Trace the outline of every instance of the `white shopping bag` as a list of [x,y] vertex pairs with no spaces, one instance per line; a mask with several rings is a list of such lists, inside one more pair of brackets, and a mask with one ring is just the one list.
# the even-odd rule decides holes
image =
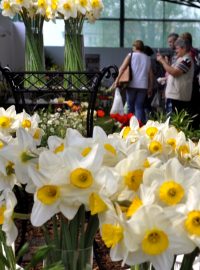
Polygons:
[[124,111],[122,99],[120,92],[120,90],[118,87],[115,89],[115,93],[112,106],[110,113],[111,114],[118,114],[123,115],[124,113]]

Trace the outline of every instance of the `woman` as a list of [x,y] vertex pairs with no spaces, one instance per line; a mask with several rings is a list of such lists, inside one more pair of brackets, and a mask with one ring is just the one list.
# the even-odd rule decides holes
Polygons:
[[134,113],[138,120],[145,124],[145,113],[144,106],[146,95],[150,96],[152,93],[151,84],[152,86],[152,77],[151,64],[150,57],[144,53],[144,43],[140,40],[136,40],[133,45],[133,54],[129,53],[126,57],[121,66],[119,70],[119,74],[115,81],[115,87],[119,86],[119,80],[124,71],[131,61],[132,79],[129,83],[126,89],[126,99],[129,113]]
[[194,71],[194,64],[190,52],[191,47],[190,43],[182,38],[178,38],[175,43],[177,59],[175,63],[170,66],[165,60],[163,56],[158,53],[157,55],[157,59],[162,65],[166,72],[169,74],[167,78],[167,83],[166,87],[165,94],[166,99],[170,99],[172,104],[172,111],[176,110],[180,111],[184,109],[188,110],[190,102],[192,93],[192,87]]

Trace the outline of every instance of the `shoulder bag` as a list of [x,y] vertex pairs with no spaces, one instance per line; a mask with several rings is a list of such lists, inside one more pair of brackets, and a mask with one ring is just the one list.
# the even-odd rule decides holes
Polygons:
[[120,86],[123,86],[128,84],[132,79],[132,70],[131,65],[132,53],[134,52],[131,52],[131,56],[130,59],[129,64],[123,72],[119,79],[119,81],[118,81]]

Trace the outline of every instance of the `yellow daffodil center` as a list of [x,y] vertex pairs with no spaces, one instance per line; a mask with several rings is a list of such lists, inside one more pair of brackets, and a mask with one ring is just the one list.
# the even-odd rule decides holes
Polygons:
[[85,0],[80,0],[80,4],[82,7],[86,7],[87,6],[87,2],[89,1]]
[[97,193],[92,193],[90,196],[89,201],[89,205],[91,213],[91,215],[94,215],[98,213],[105,212],[107,210],[107,206],[101,198]]
[[149,151],[153,154],[154,153],[158,153],[162,152],[162,146],[160,142],[156,141],[152,141],[149,146]]
[[60,195],[60,190],[58,186],[52,185],[46,185],[37,190],[37,196],[38,200],[42,202],[43,204],[47,205],[51,205],[53,204],[59,199]]
[[90,171],[86,169],[82,168],[78,168],[71,172],[70,179],[71,184],[75,186],[76,187],[83,189],[89,188],[93,183],[93,177]]
[[19,3],[20,5],[24,3],[24,1],[22,0],[18,0],[16,1],[18,5]]
[[128,188],[132,190],[137,191],[139,187],[142,182],[143,178],[143,170],[139,169],[137,170],[131,171],[127,173],[124,177],[125,183],[128,187]]
[[91,0],[91,4],[92,8],[98,8],[102,5],[100,5],[100,1],[98,0]]
[[9,161],[6,167],[6,172],[8,177],[9,176],[13,174],[14,174],[15,170],[14,172],[14,163],[10,162]]
[[113,247],[115,247],[123,238],[123,227],[117,224],[118,225],[107,224],[103,224],[102,227],[102,238],[105,244],[108,248]]
[[158,131],[159,130],[155,127],[149,127],[146,129],[146,133],[152,140],[156,134]]
[[70,4],[68,3],[64,3],[63,5],[63,9],[67,11],[70,11],[72,8]]
[[30,128],[31,126],[31,121],[27,119],[26,119],[22,121],[22,127],[25,128]]
[[189,152],[189,147],[187,145],[183,145],[179,147],[178,151],[180,155],[184,155],[189,153],[190,151]]
[[38,7],[41,8],[45,8],[46,6],[46,1],[44,0],[38,0]]
[[142,248],[143,252],[149,255],[158,255],[162,253],[168,248],[169,244],[168,236],[167,235],[164,231],[157,229],[153,229],[146,232],[144,237],[142,241]]
[[40,130],[41,129],[36,129],[36,130],[33,136],[34,139],[37,140],[40,138],[40,133],[41,135]]
[[6,209],[6,207],[4,204],[0,206],[0,224],[1,226],[4,222],[4,213]]
[[11,119],[9,117],[5,116],[1,116],[0,119],[0,127],[5,128],[9,128],[11,125]]
[[106,150],[110,153],[114,155],[116,155],[116,151],[114,147],[110,144],[104,144],[104,146],[105,150]]
[[1,150],[4,146],[4,143],[0,140],[0,148]]
[[127,211],[126,215],[128,218],[132,216],[143,204],[141,199],[140,198],[136,196],[133,200]]
[[183,187],[179,184],[172,180],[170,181],[165,182],[160,186],[159,193],[159,197],[161,201],[170,206],[171,205],[175,205],[179,203],[182,199],[184,196],[184,192],[185,194]]
[[132,129],[128,126],[126,127],[125,127],[123,131],[122,138],[124,138],[125,139],[128,135],[131,130]]
[[176,147],[176,140],[173,138],[169,138],[167,141],[168,146],[169,144],[174,150]]
[[86,149],[85,147],[81,153],[82,156],[85,157],[90,153],[91,149],[91,147],[86,147]]
[[55,10],[57,9],[57,5],[58,1],[56,0],[52,0],[51,3],[51,7],[54,11]]
[[190,212],[189,212],[185,221],[185,227],[189,234],[198,236],[199,238],[200,234],[200,211],[192,211]]
[[54,153],[56,154],[60,152],[63,152],[64,148],[64,144],[62,143],[61,145],[55,148]]
[[5,10],[9,10],[11,7],[9,2],[7,1],[3,3],[3,9]]

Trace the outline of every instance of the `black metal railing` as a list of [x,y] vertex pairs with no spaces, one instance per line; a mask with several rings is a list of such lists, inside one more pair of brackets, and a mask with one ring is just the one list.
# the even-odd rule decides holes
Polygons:
[[39,105],[40,106],[45,105],[37,102],[41,99],[45,100],[48,105],[52,98],[60,97],[61,95],[66,99],[70,99],[88,102],[87,117],[87,121],[86,126],[87,131],[86,133],[88,137],[92,137],[93,127],[93,118],[97,96],[99,90],[103,79],[108,78],[115,79],[118,74],[118,68],[115,66],[109,66],[104,68],[98,72],[89,72],[85,71],[81,72],[63,72],[55,71],[33,72],[19,72],[11,71],[8,67],[2,68],[0,65],[0,70],[6,80],[12,91],[14,99],[17,112],[20,112],[23,108],[29,113],[33,113]]

